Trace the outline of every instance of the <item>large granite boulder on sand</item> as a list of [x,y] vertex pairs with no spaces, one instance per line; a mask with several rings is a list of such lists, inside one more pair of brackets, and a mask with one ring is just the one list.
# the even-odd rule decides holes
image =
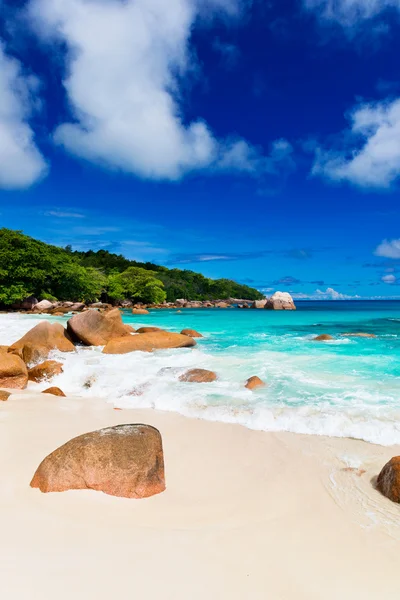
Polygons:
[[67,323],[67,330],[72,338],[86,345],[92,346],[101,346],[105,345],[112,339],[130,335],[134,331],[132,327],[123,323],[120,312],[117,307],[107,312],[101,313],[96,310],[89,310],[78,314],[72,317]]
[[394,502],[400,503],[400,456],[395,456],[382,469],[377,479],[377,489],[385,496]]
[[281,292],[277,291],[269,298],[268,298],[265,305],[265,309],[276,310],[297,310],[295,305],[292,297],[289,293],[285,292]]
[[183,382],[200,383],[206,383],[213,382],[217,380],[217,375],[212,371],[198,368],[194,368],[189,370],[179,377],[179,380]]
[[138,334],[114,339],[107,343],[102,352],[106,354],[123,354],[135,351],[151,352],[160,349],[166,349],[190,347],[196,345],[195,340],[191,337],[175,333],[160,330],[160,331]]
[[115,496],[130,498],[144,498],[163,492],[165,487],[163,449],[161,436],[158,430],[148,425],[138,424],[127,424],[107,428],[84,434],[72,439],[46,457],[39,466],[30,484],[33,488],[38,488],[43,492],[58,492],[74,489],[91,489]]
[[195,330],[191,329],[183,329],[181,332],[182,335],[185,335],[194,338],[201,338],[204,336]]
[[26,387],[28,380],[28,373],[27,368],[23,360],[19,356],[8,353],[0,353],[0,387],[16,389],[23,389]]
[[75,347],[69,337],[67,332],[61,323],[51,323],[45,320],[34,327],[29,331],[19,340],[10,346],[8,352],[22,357],[25,363],[36,362],[36,361],[46,359],[51,351],[56,349],[62,352],[70,352],[75,351]]
[[61,374],[63,371],[63,366],[60,362],[53,360],[48,360],[33,367],[28,370],[28,379],[31,381],[40,382],[45,380],[49,380],[55,376]]
[[11,395],[11,393],[4,390],[0,390],[0,401],[7,401]]

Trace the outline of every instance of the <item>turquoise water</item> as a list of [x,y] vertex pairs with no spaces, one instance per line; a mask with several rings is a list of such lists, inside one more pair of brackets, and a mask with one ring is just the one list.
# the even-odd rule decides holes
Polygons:
[[[83,350],[74,355],[59,355],[65,363],[64,372],[53,381],[68,393],[100,396],[120,407],[153,407],[208,419],[240,423],[251,428],[272,431],[281,430],[337,436],[354,437],[381,444],[400,443],[400,302],[299,302],[297,312],[229,309],[156,310],[145,316],[136,317],[126,310],[123,316],[125,321],[136,326],[153,325],[175,331],[192,327],[204,335],[195,348],[114,356],[101,354],[101,349]],[[0,343],[10,343],[30,327],[37,318],[7,315],[0,318]],[[179,376],[185,369],[195,367],[213,369],[218,375],[218,381],[210,384],[192,384],[179,382]],[[244,388],[244,383],[251,375],[259,375],[268,385],[252,393]],[[377,335],[375,339],[352,338],[341,335],[346,332],[365,332]],[[333,335],[335,339],[329,342],[314,342],[313,338],[322,333]]]

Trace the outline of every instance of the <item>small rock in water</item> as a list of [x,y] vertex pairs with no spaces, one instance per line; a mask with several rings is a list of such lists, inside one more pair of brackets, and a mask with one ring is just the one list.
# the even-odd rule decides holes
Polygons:
[[84,383],[83,386],[85,389],[89,389],[93,386],[96,381],[96,377],[95,375],[91,375]]
[[217,380],[217,375],[213,372],[208,370],[202,369],[191,369],[179,377],[179,380],[183,382],[189,382],[204,383],[213,382]]
[[201,338],[204,336],[195,330],[191,329],[183,329],[181,332],[182,335],[185,335],[194,338]]
[[35,366],[28,370],[28,379],[31,381],[39,382],[44,380],[48,380],[59,374],[63,373],[63,368],[62,363],[52,360],[48,360]]
[[331,335],[327,334],[321,334],[314,338],[313,337],[313,341],[330,341],[334,339]]
[[257,376],[251,376],[246,382],[245,387],[250,390],[252,390],[261,387],[265,387],[266,384]]
[[75,489],[90,489],[103,492],[110,495],[129,498],[145,498],[165,491],[164,461],[161,435],[157,429],[148,425],[140,424],[127,424],[106,428],[85,434],[72,439],[46,457],[39,466],[31,482],[31,487],[38,488],[43,492],[59,492]]
[[377,479],[377,488],[381,493],[392,501],[400,504],[400,456],[395,456],[382,469]]
[[375,338],[377,337],[375,334],[359,332],[351,333],[353,332],[347,332],[340,335],[348,337],[371,338]]

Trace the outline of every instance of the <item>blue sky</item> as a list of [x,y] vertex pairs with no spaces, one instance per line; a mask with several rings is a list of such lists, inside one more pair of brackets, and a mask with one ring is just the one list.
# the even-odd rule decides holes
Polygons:
[[52,243],[82,249],[105,248],[131,258],[200,271],[211,277],[230,277],[269,292],[278,289],[309,297],[400,296],[400,214],[399,195],[400,155],[400,0],[93,0],[0,0],[0,224]]

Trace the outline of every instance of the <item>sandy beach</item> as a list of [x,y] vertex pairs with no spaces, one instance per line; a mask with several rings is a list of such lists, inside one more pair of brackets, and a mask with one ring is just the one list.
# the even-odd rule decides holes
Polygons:
[[[62,398],[25,391],[0,404],[0,528],[2,537],[0,571],[2,596],[8,600],[99,599],[127,597],[181,599],[337,599],[341,598],[364,599],[395,597],[398,592],[397,570],[400,538],[399,507],[381,496],[373,487],[373,479],[388,459],[400,452],[400,447],[382,447],[355,440],[250,431],[244,427],[185,418],[176,414],[145,410],[114,410],[110,405],[96,399]],[[146,500],[126,500],[91,491],[44,494],[28,486],[35,469],[47,454],[76,435],[110,425],[141,422],[155,425],[162,433],[165,456],[167,491]]]

